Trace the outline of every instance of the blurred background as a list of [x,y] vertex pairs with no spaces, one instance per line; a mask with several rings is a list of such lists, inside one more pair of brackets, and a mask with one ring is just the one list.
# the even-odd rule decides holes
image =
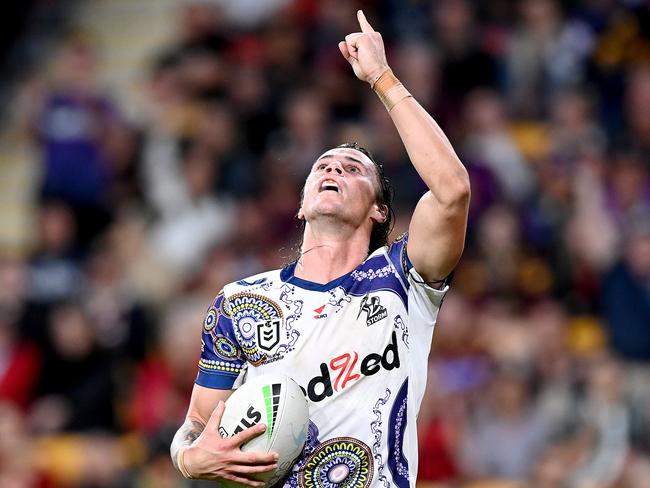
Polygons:
[[3,11],[0,158],[0,487],[155,488],[191,486],[174,472],[168,456],[169,440],[183,419],[196,371],[203,311],[224,284],[293,260],[300,189],[312,160],[330,146],[357,140],[383,162],[396,190],[396,235],[406,229],[411,211],[425,189],[411,166],[385,110],[365,83],[357,81],[336,44],[356,28],[355,10],[360,7],[384,37],[393,71],[444,128],[472,177],[472,200],[466,250],[439,318],[429,364],[429,388],[420,413],[420,487],[647,488],[650,479],[650,2],[641,0],[377,0],[101,0],[67,1],[23,0],[16,12]]

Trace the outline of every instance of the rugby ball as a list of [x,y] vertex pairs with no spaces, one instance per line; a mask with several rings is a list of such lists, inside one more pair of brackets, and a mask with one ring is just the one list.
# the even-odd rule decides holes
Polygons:
[[[264,433],[240,446],[242,451],[259,452],[275,452],[279,455],[277,471],[257,475],[257,479],[265,481],[265,487],[271,486],[281,479],[287,474],[302,451],[306,438],[309,419],[308,404],[306,397],[297,383],[286,375],[263,375],[248,380],[229,397],[225,404],[225,410],[221,420],[219,431],[222,437],[230,437],[260,422],[265,423],[267,427]],[[222,480],[220,486],[230,488],[245,486],[238,483]]]

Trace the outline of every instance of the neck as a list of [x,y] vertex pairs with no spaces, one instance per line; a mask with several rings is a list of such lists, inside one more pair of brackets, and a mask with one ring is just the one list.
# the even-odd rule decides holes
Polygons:
[[301,254],[294,272],[296,277],[321,284],[327,283],[351,271],[364,261],[368,254],[369,232],[363,229],[357,229],[346,232],[343,226],[335,232],[327,232],[307,223],[305,229]]

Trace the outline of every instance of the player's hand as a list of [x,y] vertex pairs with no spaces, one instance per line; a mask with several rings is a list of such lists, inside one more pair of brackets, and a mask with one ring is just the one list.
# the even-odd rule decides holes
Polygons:
[[277,453],[262,453],[242,452],[239,447],[244,443],[262,434],[266,430],[266,426],[261,423],[242,431],[230,438],[223,438],[219,432],[219,426],[226,404],[221,400],[214,410],[204,430],[192,445],[185,451],[183,460],[188,472],[193,478],[204,479],[222,479],[237,482],[248,486],[257,487],[263,486],[265,482],[254,479],[252,475],[276,470],[278,457]]
[[350,34],[346,36],[345,41],[341,41],[338,46],[342,54],[351,65],[355,74],[360,80],[368,82],[372,85],[389,67],[386,60],[385,50],[382,37],[380,33],[374,30],[367,20],[363,12],[359,9],[357,16],[360,25],[361,31]]

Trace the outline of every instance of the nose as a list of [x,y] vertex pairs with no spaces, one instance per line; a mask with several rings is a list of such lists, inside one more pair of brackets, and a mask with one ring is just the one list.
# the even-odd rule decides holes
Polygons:
[[343,174],[342,166],[340,162],[337,160],[331,160],[327,165],[325,171],[328,173],[332,173],[330,172],[334,171],[340,175]]

